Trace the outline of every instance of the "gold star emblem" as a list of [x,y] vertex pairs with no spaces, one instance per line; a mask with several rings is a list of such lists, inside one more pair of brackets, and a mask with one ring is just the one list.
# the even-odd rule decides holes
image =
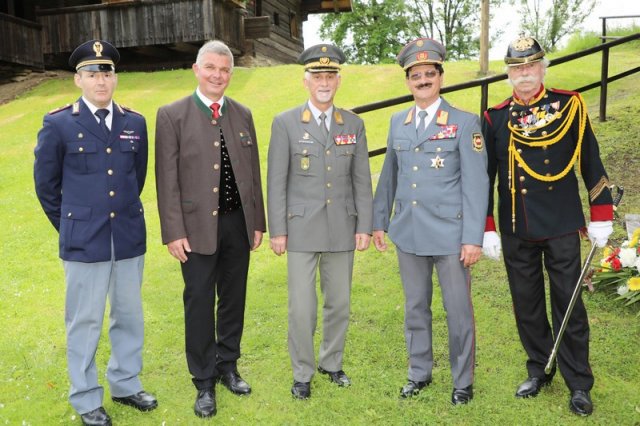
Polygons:
[[444,159],[439,157],[439,155],[435,156],[437,157],[431,159],[431,163],[432,162],[430,167],[438,169],[444,167]]

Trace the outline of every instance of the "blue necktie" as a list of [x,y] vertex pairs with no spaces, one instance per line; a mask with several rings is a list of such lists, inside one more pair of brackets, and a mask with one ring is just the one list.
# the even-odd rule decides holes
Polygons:
[[109,114],[109,110],[107,109],[98,109],[95,113],[95,114],[100,120],[99,125],[107,137],[110,135],[110,131],[106,124],[106,118]]

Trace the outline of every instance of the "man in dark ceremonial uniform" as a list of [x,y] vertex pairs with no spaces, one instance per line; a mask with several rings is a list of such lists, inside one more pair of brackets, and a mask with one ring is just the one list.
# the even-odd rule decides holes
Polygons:
[[[536,396],[542,387],[551,382],[556,368],[548,375],[543,372],[581,271],[579,232],[585,225],[577,178],[574,169],[578,168],[589,194],[590,213],[589,238],[600,247],[605,245],[612,230],[613,209],[608,177],[599,155],[599,148],[588,117],[585,104],[579,93],[545,88],[543,81],[548,63],[538,42],[530,37],[521,36],[510,44],[505,60],[510,81],[514,87],[513,96],[484,113],[483,129],[488,155],[488,171],[491,184],[488,213],[483,249],[487,256],[498,258],[502,244],[519,336],[528,356],[527,364],[528,378],[517,388],[516,397],[523,398]],[[590,393],[594,380],[589,363],[589,326],[584,303],[578,298],[559,348],[558,367],[571,393],[569,407],[575,414],[590,415],[593,409]],[[549,276],[553,332],[547,318],[545,302],[543,264]],[[497,176],[500,239],[497,234],[493,217],[494,205],[494,185]]]

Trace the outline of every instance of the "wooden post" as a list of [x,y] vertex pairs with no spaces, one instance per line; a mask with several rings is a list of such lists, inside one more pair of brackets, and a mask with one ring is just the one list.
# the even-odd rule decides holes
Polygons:
[[609,53],[609,49],[607,46],[602,52],[601,77],[600,99],[599,118],[599,122],[605,122],[606,120],[607,87],[608,71]]
[[488,63],[489,41],[489,0],[482,0],[481,5],[481,23],[480,46],[480,74],[484,76],[488,75]]

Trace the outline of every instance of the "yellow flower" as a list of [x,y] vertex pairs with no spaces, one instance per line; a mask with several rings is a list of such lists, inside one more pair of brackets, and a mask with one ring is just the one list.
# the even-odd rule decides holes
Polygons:
[[629,244],[629,247],[636,247],[638,243],[638,241],[640,237],[640,228],[638,228],[633,232],[632,237],[632,238]]
[[603,257],[606,258],[611,255],[613,251],[611,247],[607,245],[603,250]]
[[640,290],[640,277],[633,277],[628,280],[628,286],[629,290],[634,291]]

